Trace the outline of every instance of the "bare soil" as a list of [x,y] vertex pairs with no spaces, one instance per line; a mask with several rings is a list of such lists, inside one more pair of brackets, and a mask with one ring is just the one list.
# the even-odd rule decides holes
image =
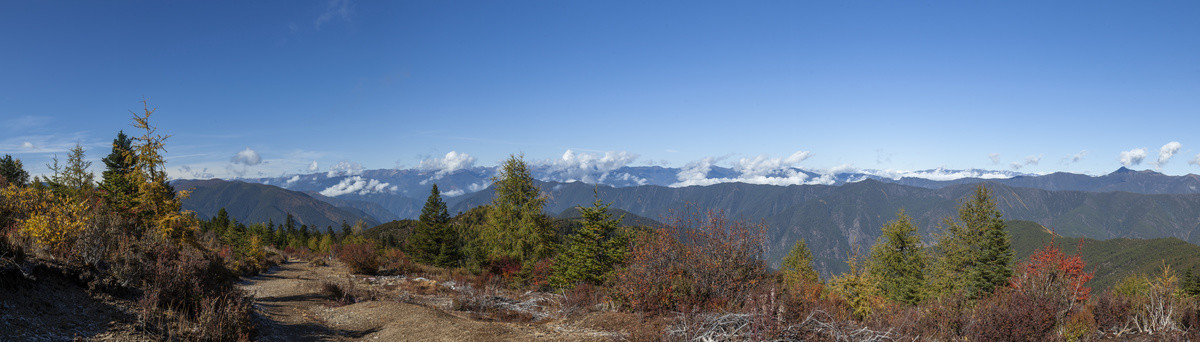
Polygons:
[[[314,266],[304,262],[290,261],[263,275],[245,279],[239,287],[255,297],[259,328],[259,339],[265,341],[548,341],[605,341],[613,339],[619,335],[596,330],[560,320],[548,319],[530,323],[490,321],[478,320],[463,312],[448,310],[451,299],[434,295],[415,295],[395,287],[382,285],[369,278],[349,275],[337,262],[327,266]],[[354,283],[358,291],[377,294],[375,299],[344,305],[329,298],[321,290],[322,282]]]

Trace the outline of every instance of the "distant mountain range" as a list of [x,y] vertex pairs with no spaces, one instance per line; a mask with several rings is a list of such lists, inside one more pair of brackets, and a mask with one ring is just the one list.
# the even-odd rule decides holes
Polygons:
[[[829,184],[773,185],[721,182],[705,186],[635,185],[601,185],[547,181],[538,183],[549,198],[545,212],[556,216],[577,206],[592,204],[596,192],[614,208],[651,220],[665,220],[670,213],[689,205],[702,210],[721,210],[731,217],[765,223],[769,228],[770,259],[775,265],[798,238],[805,238],[813,249],[819,268],[834,273],[844,269],[843,261],[852,244],[870,245],[878,237],[879,227],[903,208],[912,216],[926,238],[944,217],[952,216],[959,200],[969,195],[975,184],[983,183],[993,190],[998,204],[1006,219],[1026,220],[1052,228],[1058,235],[1099,239],[1127,238],[1148,239],[1172,237],[1195,244],[1200,238],[1200,198],[1200,175],[1171,176],[1151,171],[1135,171],[1123,168],[1107,175],[1093,176],[1065,173],[1042,175],[1016,175],[1002,179],[1003,173],[975,170],[931,170],[907,174],[921,174],[930,178],[906,177],[891,178],[859,172],[829,175],[792,173],[792,178],[822,178]],[[491,202],[488,178],[495,171],[484,167],[439,174],[420,170],[369,170],[350,175],[315,174],[247,181],[285,186],[291,191],[272,186],[234,182],[241,185],[219,187],[212,195],[198,190],[184,206],[203,214],[225,206],[239,220],[280,215],[291,210],[306,210],[305,220],[338,224],[349,215],[358,215],[371,223],[416,217],[433,182],[439,185],[453,214]],[[637,183],[666,183],[681,170],[661,167],[627,167],[598,178],[607,182],[635,179]],[[711,167],[707,179],[738,179],[736,170]],[[284,205],[234,201],[258,198],[268,202],[290,199]],[[246,205],[256,208],[242,216],[230,207]],[[975,175],[958,179],[947,175]],[[208,181],[210,187],[225,181]],[[534,172],[553,179],[553,174]]]
[[240,222],[253,223],[272,221],[282,225],[288,214],[292,214],[299,223],[315,228],[340,227],[342,222],[353,224],[360,219],[369,225],[378,225],[378,221],[364,211],[351,207],[339,207],[302,193],[267,185],[223,180],[202,180],[200,181],[179,181],[171,182],[175,189],[191,191],[190,195],[182,200],[183,209],[194,211],[199,218],[209,218],[215,216],[221,208],[225,208],[229,215]]
[[[621,167],[609,171],[592,169],[582,173],[535,165],[531,167],[536,179],[550,183],[571,183],[584,178],[595,184],[621,188],[645,186],[680,187],[691,184],[706,185],[739,183],[769,185],[826,185],[837,186],[868,180],[932,189],[939,189],[954,185],[993,182],[1009,186],[1058,191],[1065,190],[1096,192],[1120,191],[1144,194],[1200,194],[1200,175],[1171,176],[1148,170],[1138,171],[1122,168],[1106,175],[1096,176],[1060,172],[1046,175],[1034,175],[1008,171],[935,169],[914,171],[860,170],[849,172],[820,172],[798,169],[784,169],[752,176],[748,172],[717,166],[701,168],[672,168],[656,166]],[[458,202],[460,198],[487,188],[496,172],[495,167],[473,167],[449,171],[410,169],[388,169],[330,172],[269,178],[241,179],[245,182],[265,184],[302,192],[335,205],[362,210],[379,222],[416,217],[432,185],[437,183],[448,203]]]

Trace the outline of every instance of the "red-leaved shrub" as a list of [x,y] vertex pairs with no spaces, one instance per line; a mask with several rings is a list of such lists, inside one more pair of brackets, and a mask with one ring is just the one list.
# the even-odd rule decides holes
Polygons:
[[357,243],[355,244],[346,244],[341,246],[338,251],[338,259],[342,262],[355,274],[372,275],[376,274],[379,270],[380,264],[379,257],[376,253],[374,246],[369,243]]

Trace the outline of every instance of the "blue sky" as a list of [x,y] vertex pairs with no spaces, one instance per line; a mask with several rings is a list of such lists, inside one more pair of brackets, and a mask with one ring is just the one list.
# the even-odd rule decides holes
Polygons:
[[[1190,163],[1200,151],[1200,2],[1039,1],[963,2],[756,1],[752,2],[474,1],[255,1],[251,2],[149,1],[67,2],[22,1],[0,3],[0,153],[15,154],[34,174],[45,173],[44,163],[79,141],[94,160],[104,156],[117,130],[130,130],[128,110],[138,110],[143,96],[159,109],[155,118],[161,130],[174,135],[166,143],[172,176],[272,176],[328,169],[342,162],[374,168],[411,167],[453,151],[468,155],[475,165],[492,165],[512,152],[536,161],[560,158],[569,149],[579,154],[621,151],[635,156],[630,165],[682,165],[711,156],[727,161],[764,155],[781,159],[803,150],[811,154],[797,166],[813,169],[844,167],[909,170],[943,167],[1104,174],[1121,166],[1120,153],[1145,148],[1144,160],[1130,166],[1173,174],[1200,173],[1200,166]],[[1173,141],[1179,144],[1167,162],[1158,165],[1161,149]]]

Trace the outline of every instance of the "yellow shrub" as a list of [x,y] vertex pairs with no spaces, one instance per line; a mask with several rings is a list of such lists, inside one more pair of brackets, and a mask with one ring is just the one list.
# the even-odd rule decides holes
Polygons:
[[64,196],[55,195],[51,191],[29,187],[18,187],[10,185],[2,190],[2,194],[5,199],[4,205],[6,209],[19,213],[18,220],[19,233],[25,236],[33,238],[34,241],[55,251],[62,251],[68,249],[87,225],[89,205],[85,200]]

